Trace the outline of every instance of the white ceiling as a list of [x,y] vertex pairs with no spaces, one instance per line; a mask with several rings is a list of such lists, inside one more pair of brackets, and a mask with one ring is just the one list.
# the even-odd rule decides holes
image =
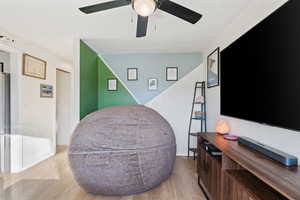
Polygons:
[[44,47],[67,60],[72,61],[73,51],[73,40],[76,38],[82,38],[100,53],[117,53],[140,52],[191,52],[202,51],[209,43],[213,39],[222,31],[224,27],[240,14],[243,10],[252,1],[246,0],[175,0],[173,1],[203,14],[203,17],[195,26],[161,11],[156,12],[150,19],[148,29],[147,37],[138,39],[135,37],[136,29],[136,17],[130,6],[123,7],[110,10],[99,13],[88,15],[79,12],[78,7],[108,1],[106,0],[1,0],[0,13],[0,27],[12,33]]

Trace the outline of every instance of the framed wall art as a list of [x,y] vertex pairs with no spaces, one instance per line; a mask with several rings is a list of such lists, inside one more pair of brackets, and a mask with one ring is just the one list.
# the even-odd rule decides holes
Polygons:
[[112,79],[107,79],[107,91],[117,91],[118,89],[118,83],[117,79],[116,79],[110,78]]
[[23,57],[23,75],[28,76],[45,80],[46,78],[46,74],[47,62],[41,59],[31,56],[27,54],[24,54]]
[[220,51],[219,47],[213,51],[209,56],[208,54],[207,61],[207,87],[210,88],[214,87],[219,86],[219,82],[220,82],[219,78],[220,64]]
[[152,79],[148,79],[148,90],[152,91],[157,90],[158,86],[158,79],[154,78],[150,78]]
[[178,79],[178,67],[167,67],[166,70],[166,80],[169,81],[177,81]]
[[40,97],[43,98],[53,98],[53,86],[51,85],[41,84],[40,87]]
[[137,81],[138,79],[138,69],[136,68],[128,68],[127,71],[127,80],[130,81]]

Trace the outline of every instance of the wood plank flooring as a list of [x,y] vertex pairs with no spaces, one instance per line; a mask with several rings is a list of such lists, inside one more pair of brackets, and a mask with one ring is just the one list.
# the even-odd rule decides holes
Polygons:
[[141,194],[129,196],[118,197],[96,196],[87,193],[80,188],[74,180],[68,164],[67,153],[66,148],[61,148],[56,155],[41,163],[21,173],[9,175],[10,174],[2,174],[0,178],[0,199],[3,200],[205,200],[205,198],[197,183],[197,179],[194,160],[184,157],[177,157],[174,171],[170,179],[151,191]]

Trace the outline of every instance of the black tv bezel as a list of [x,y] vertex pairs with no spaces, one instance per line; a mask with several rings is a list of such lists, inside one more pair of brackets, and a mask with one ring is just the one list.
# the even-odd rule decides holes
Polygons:
[[219,79],[220,93],[219,91],[220,97],[220,116],[222,116],[229,117],[234,119],[241,120],[248,122],[256,123],[260,125],[269,126],[269,127],[285,129],[291,131],[300,132],[300,130],[287,127],[285,127],[279,126],[275,124],[262,122],[248,119],[240,118],[236,116],[234,116],[227,114],[223,114],[222,111],[222,97],[221,93],[222,87],[222,52],[236,41],[241,37],[246,34],[253,28],[255,27],[255,26],[250,29],[250,30],[243,34],[235,40],[229,44],[229,45],[222,49],[220,47],[219,58],[220,61],[219,76],[220,81]]
[[296,129],[288,127],[280,126],[275,124],[262,122],[263,121],[257,121],[249,119],[239,118],[241,117],[234,116],[227,114],[222,113],[222,97],[221,93],[222,87],[222,52],[229,47],[235,42],[243,36],[245,35],[258,25],[268,18],[270,16],[281,9],[283,7],[288,3],[290,2],[288,1],[280,6],[263,19],[257,22],[257,24],[250,28],[238,37],[223,48],[221,49],[220,47],[220,53],[219,57],[220,61],[220,72],[219,76],[220,80],[219,82],[220,86],[220,116],[230,117],[231,118],[239,120],[243,120],[243,121],[255,123],[261,125],[268,126],[270,127],[283,129],[296,132],[300,132],[300,129]]

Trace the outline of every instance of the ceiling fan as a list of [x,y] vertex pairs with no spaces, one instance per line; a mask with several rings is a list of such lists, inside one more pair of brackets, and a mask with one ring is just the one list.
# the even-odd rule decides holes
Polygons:
[[162,10],[168,13],[184,20],[190,23],[195,24],[201,19],[202,15],[194,11],[189,9],[169,0],[116,0],[107,2],[79,8],[79,10],[86,14],[89,14],[97,12],[114,8],[126,6],[131,4],[133,8],[138,15],[137,24],[137,30],[136,37],[142,37],[146,36],[148,21],[148,17],[154,13],[158,9]]

